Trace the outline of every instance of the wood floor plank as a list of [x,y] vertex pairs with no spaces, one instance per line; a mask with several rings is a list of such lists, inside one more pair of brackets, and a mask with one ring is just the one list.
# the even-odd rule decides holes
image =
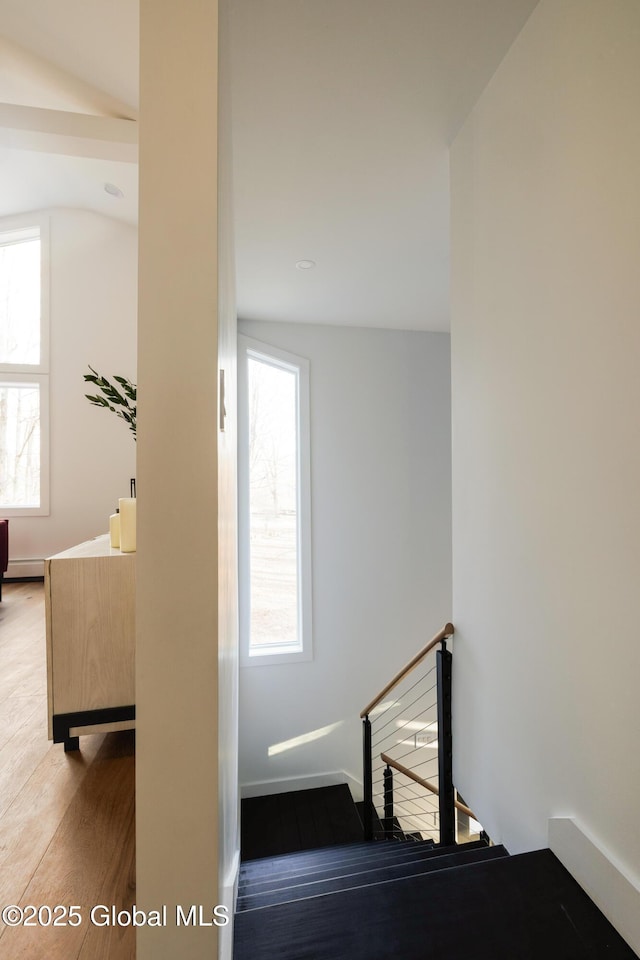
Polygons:
[[37,696],[41,696],[46,697],[47,690],[46,681],[46,676],[34,673],[31,669],[14,688],[11,695],[14,698],[19,698]]
[[91,908],[100,902],[98,896],[104,889],[115,852],[124,845],[132,820],[132,800],[134,789],[134,757],[113,755],[108,738],[122,738],[126,734],[109,734],[105,739],[108,749],[101,749],[78,790],[23,896],[18,905],[79,906],[84,921],[80,926],[13,928],[6,927],[0,937],[0,960],[35,960],[45,956],[49,960],[68,960],[78,957],[89,926]]
[[82,751],[66,754],[59,745],[50,749],[0,821],[0,904],[12,904],[20,901],[97,752],[102,738],[90,737],[83,744]]
[[47,736],[46,702],[42,700],[28,723],[23,724],[11,737],[0,750],[0,818],[2,817],[33,772],[35,768],[52,748]]
[[135,956],[135,929],[90,926],[90,909],[98,903],[129,909],[135,897],[134,794],[134,732],[102,733],[81,738],[81,751],[65,754],[62,745],[47,740],[46,668],[43,584],[4,584],[0,615],[0,905],[79,905],[84,919],[81,927],[0,927],[0,960],[101,960],[132,960]]
[[36,711],[42,709],[42,697],[10,697],[0,702],[0,750],[30,719]]
[[46,673],[44,627],[44,589],[41,583],[12,583],[6,585],[0,605],[0,702],[21,692],[33,692],[36,683],[38,692],[46,693]]
[[[125,910],[130,913],[135,902],[135,819],[132,813],[124,843],[116,849],[105,881],[97,899],[97,903],[114,906],[117,911]],[[119,926],[100,927],[89,925],[77,960],[135,960],[135,931],[133,927]]]
[[19,622],[22,645],[42,642],[43,635],[42,631],[43,587],[42,583],[6,584],[6,594],[3,586],[3,599],[0,603],[0,648],[3,644],[12,643],[11,629],[15,623]]
[[13,695],[17,684],[22,683],[31,676],[33,676],[33,662],[35,658],[35,650],[32,645],[22,650],[16,649],[15,645],[9,649],[5,643],[0,649],[0,660],[2,664],[2,700]]

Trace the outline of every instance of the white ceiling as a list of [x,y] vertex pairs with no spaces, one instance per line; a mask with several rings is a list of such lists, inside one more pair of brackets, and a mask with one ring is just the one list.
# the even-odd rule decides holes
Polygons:
[[[448,329],[448,146],[538,0],[230,0],[236,257],[239,315],[247,318],[435,330]],[[31,107],[135,120],[138,101],[138,6],[136,0],[0,0],[0,102],[24,105],[20,123],[32,124]],[[123,143],[122,120],[105,120],[117,143],[107,160],[81,148],[69,157],[60,141],[28,143],[12,117],[0,127],[0,215],[49,206],[79,206],[135,223],[137,212],[137,169]],[[104,182],[115,183],[125,195],[117,200],[104,192]],[[302,272],[294,265],[301,259],[314,260],[316,268]],[[43,118],[56,127],[58,113]]]
[[[0,103],[111,118],[137,116],[138,88],[138,0],[0,0]],[[71,144],[70,137],[48,137],[42,142],[31,143],[24,129],[0,125],[0,215],[8,215],[36,209],[66,206],[92,210],[133,224],[137,222],[138,189],[135,151],[123,161],[112,157],[123,151],[110,149],[108,140],[96,149],[96,143]],[[115,198],[104,191],[105,182],[115,184],[124,196]],[[17,120],[28,125],[32,118],[28,115]]]
[[[449,329],[448,145],[536,4],[534,0],[236,0],[231,5],[236,253],[239,315],[249,318],[437,330]],[[294,265],[301,258],[317,261],[315,270],[299,271]]]
[[0,0],[0,34],[57,67],[133,107],[138,104],[138,77],[139,19],[138,0]]

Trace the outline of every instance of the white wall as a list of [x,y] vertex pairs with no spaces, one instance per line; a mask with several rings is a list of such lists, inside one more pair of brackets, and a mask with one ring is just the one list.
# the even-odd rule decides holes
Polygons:
[[549,816],[573,816],[640,883],[640,834],[636,828],[640,773],[638,758],[640,647],[636,639],[640,617],[640,433],[638,429],[640,333],[640,189],[640,5],[634,0],[542,0],[452,146],[452,279],[453,506],[455,663],[455,780],[491,835],[514,852],[546,845]]
[[[343,770],[360,780],[362,776],[360,709],[450,617],[450,421],[449,336],[438,334],[239,321],[241,333],[310,359],[312,540],[314,661],[240,668],[240,781],[243,785]],[[338,725],[327,735],[269,758],[269,746],[333,725]]]
[[110,379],[114,373],[136,379],[137,259],[137,229],[126,224],[87,211],[57,209],[46,212],[50,219],[50,318],[51,342],[50,405],[50,516],[10,519],[10,560],[41,559],[108,530],[108,518],[115,508],[119,497],[129,495],[129,479],[135,475],[135,442],[125,423],[109,412],[91,406],[84,394],[97,392],[82,379],[90,364]]

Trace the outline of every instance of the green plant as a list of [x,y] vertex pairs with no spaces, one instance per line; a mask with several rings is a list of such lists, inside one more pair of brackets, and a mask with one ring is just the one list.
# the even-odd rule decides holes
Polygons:
[[137,386],[125,377],[117,376],[113,378],[122,389],[120,390],[108,380],[100,375],[89,365],[91,373],[84,375],[84,380],[95,384],[100,390],[102,395],[84,395],[94,405],[108,409],[124,420],[136,439]]

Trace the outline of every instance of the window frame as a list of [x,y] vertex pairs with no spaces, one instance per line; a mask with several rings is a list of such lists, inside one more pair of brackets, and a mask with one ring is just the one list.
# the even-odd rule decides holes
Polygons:
[[[309,363],[307,359],[238,333],[238,497],[240,661],[242,665],[270,665],[310,661],[313,657],[312,634],[312,581],[311,504]],[[248,361],[252,358],[296,373],[297,483],[297,574],[298,596],[298,645],[273,646],[259,653],[252,653],[250,643],[251,588],[250,573],[249,459]]]
[[0,362],[0,385],[13,385],[38,386],[40,401],[40,504],[36,507],[17,506],[11,507],[0,504],[0,512],[5,518],[46,516],[50,515],[50,281],[50,244],[49,217],[40,215],[0,218],[0,244],[3,245],[29,238],[29,232],[34,237],[39,234],[40,244],[40,361],[32,364]]

